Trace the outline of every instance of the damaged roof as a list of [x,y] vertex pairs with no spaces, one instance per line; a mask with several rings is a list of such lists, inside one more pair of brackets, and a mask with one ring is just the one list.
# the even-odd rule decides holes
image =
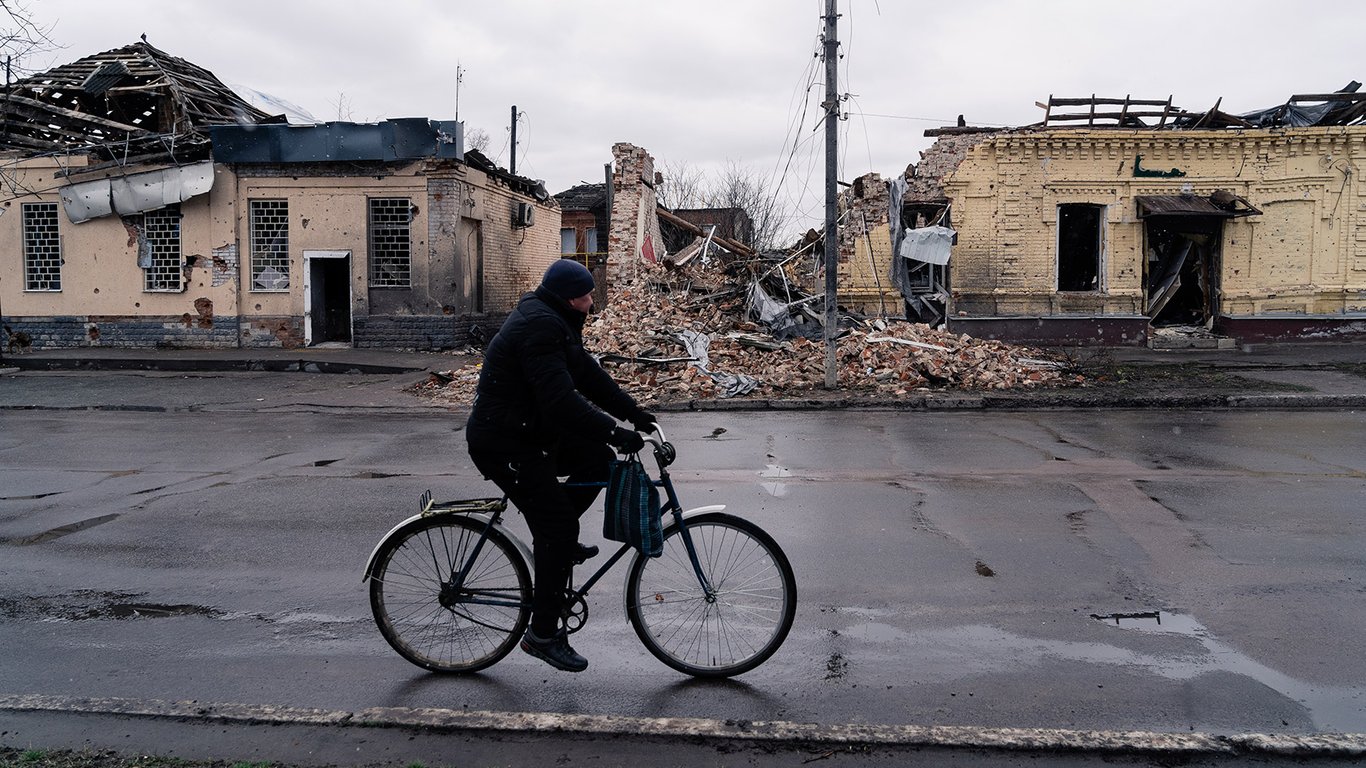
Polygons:
[[284,122],[283,116],[271,116],[247,103],[209,71],[183,59],[169,55],[144,41],[77,60],[16,82],[0,98],[0,149],[31,155],[75,151],[94,152],[107,161],[125,163],[156,159],[178,161],[202,159],[208,155],[208,126]]
[[[1354,80],[1333,93],[1309,93],[1292,95],[1283,104],[1256,111],[1234,114],[1221,110],[1222,97],[1209,110],[1191,111],[1173,105],[1171,96],[1161,99],[1136,99],[1129,95],[1119,98],[1091,96],[1077,98],[1049,97],[1047,102],[1035,102],[1045,113],[1043,120],[1022,128],[1045,128],[1195,130],[1339,126],[1357,125],[1366,122],[1366,93],[1358,93],[1363,84]],[[994,132],[1007,129],[966,125],[960,117],[959,125],[924,131],[927,137]]]

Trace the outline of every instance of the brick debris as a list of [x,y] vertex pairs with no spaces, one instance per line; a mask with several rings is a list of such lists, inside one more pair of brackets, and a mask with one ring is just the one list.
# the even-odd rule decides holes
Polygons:
[[[722,398],[751,399],[818,397],[825,393],[825,341],[797,335],[779,338],[749,312],[748,299],[755,268],[712,259],[710,269],[691,263],[687,269],[643,264],[637,275],[613,280],[605,307],[590,318],[584,329],[585,348],[599,357],[607,371],[645,406]],[[921,323],[843,316],[836,354],[839,394],[877,399],[893,399],[932,390],[1003,390],[1083,384],[1082,377],[1067,371],[1063,361],[1038,349],[947,332]],[[440,373],[418,387],[419,393],[452,405],[470,405],[478,377],[479,364]]]

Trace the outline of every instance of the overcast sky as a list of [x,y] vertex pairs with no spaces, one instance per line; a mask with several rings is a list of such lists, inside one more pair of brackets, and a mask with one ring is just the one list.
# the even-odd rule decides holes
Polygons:
[[[464,73],[459,88],[459,118],[490,135],[489,154],[507,168],[510,108],[519,109],[517,172],[544,181],[552,193],[601,179],[614,142],[646,147],[658,162],[689,165],[711,173],[731,162],[783,180],[783,199],[793,200],[796,214],[815,227],[823,214],[823,131],[818,128],[825,73],[817,58],[824,0],[390,0],[374,4],[315,0],[118,0],[28,0],[29,12],[63,48],[25,64],[38,70],[136,42],[144,32],[154,46],[209,69],[229,85],[248,87],[297,104],[321,120],[371,121],[399,117],[455,117],[458,67]],[[1366,76],[1361,40],[1366,20],[1363,0],[1141,0],[957,0],[935,3],[901,0],[839,0],[840,92],[850,94],[841,126],[840,175],[846,181],[873,170],[887,178],[906,169],[931,142],[922,133],[963,116],[972,125],[1023,125],[1043,117],[1035,103],[1052,96],[1103,96],[1166,99],[1189,110],[1206,110],[1222,97],[1221,109],[1235,114],[1283,103],[1291,94],[1332,91]]]

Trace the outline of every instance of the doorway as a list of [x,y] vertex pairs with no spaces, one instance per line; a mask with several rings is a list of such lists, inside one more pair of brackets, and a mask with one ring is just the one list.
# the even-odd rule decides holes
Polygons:
[[351,251],[304,251],[305,275],[305,344],[312,345],[327,343],[351,343],[352,303],[350,284]]
[[1146,219],[1145,236],[1146,305],[1145,312],[1154,328],[1181,326],[1198,326],[1210,331],[1219,310],[1219,283],[1221,248],[1224,218],[1212,216],[1153,216]]

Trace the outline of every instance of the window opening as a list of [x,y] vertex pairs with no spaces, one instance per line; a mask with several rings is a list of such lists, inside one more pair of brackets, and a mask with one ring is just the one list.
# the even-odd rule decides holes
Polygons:
[[560,230],[561,238],[561,253],[564,255],[569,255],[577,252],[577,243],[576,230],[573,228],[563,228]]
[[1058,291],[1099,291],[1101,287],[1099,281],[1103,248],[1103,227],[1105,206],[1093,204],[1063,204],[1058,206],[1058,262],[1057,267]]
[[410,234],[413,209],[408,198],[374,198],[369,201],[369,240],[370,286],[375,287],[411,287],[411,267]]
[[166,208],[126,217],[123,221],[137,232],[138,264],[144,271],[144,292],[177,292],[183,290],[184,273],[181,255],[180,224],[181,214],[178,206],[170,206]]
[[288,206],[288,200],[250,200],[249,205],[249,234],[251,254],[251,291],[288,291],[290,280]]
[[25,291],[60,291],[62,259],[58,226],[58,203],[23,203],[22,209],[24,248]]

